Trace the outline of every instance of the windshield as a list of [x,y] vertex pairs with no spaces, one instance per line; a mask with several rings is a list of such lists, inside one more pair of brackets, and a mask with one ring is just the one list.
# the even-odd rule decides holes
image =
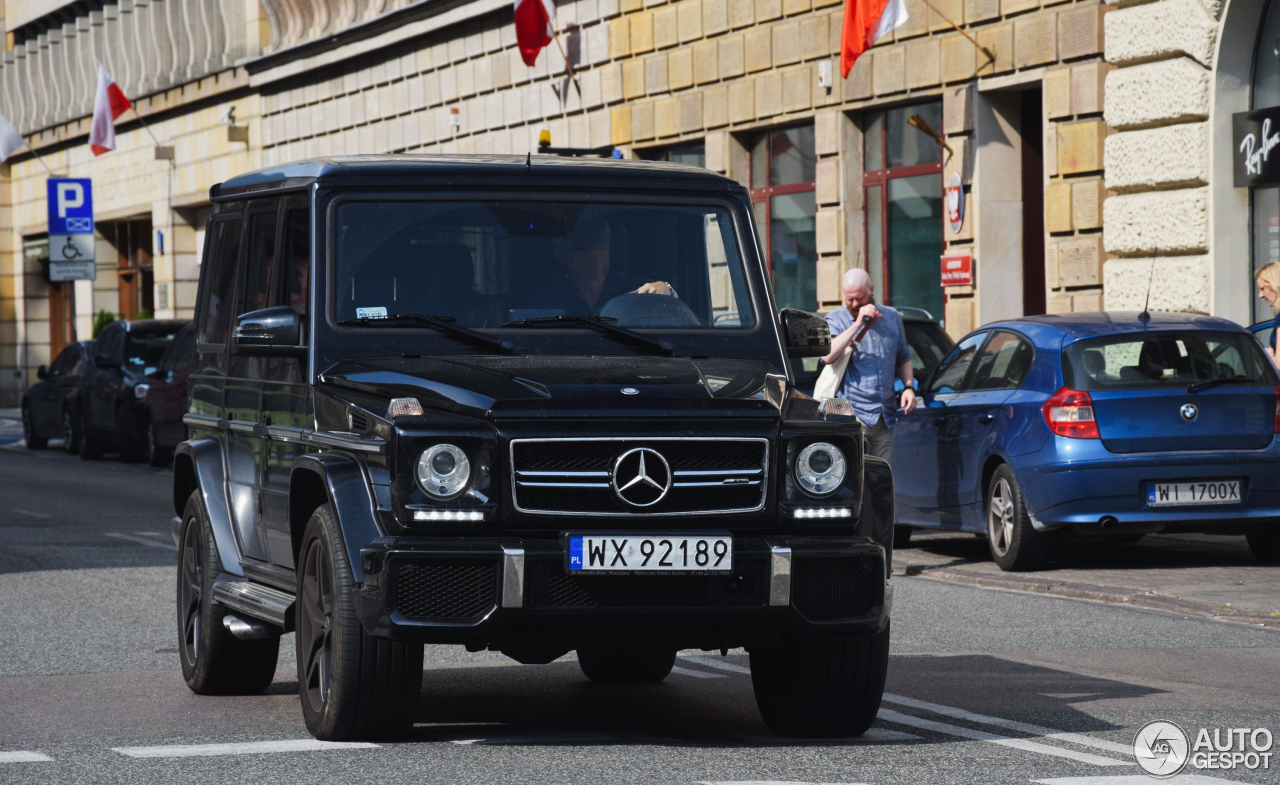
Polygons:
[[558,316],[595,316],[618,326],[647,328],[749,328],[757,323],[729,211],[721,207],[545,202],[350,201],[337,207],[335,321],[414,314],[446,318],[466,327],[498,327]]
[[1204,383],[1274,385],[1277,376],[1254,337],[1245,333],[1222,333],[1201,331],[1118,335],[1082,340],[1069,345],[1063,353],[1064,383],[1071,389],[1089,391],[1186,387],[1190,385]]
[[181,324],[168,332],[151,332],[141,333],[135,332],[130,335],[125,365],[146,374],[156,371]]

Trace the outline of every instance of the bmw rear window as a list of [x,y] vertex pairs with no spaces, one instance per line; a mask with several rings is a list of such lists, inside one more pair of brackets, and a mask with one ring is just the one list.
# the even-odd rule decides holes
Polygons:
[[1219,385],[1275,385],[1279,381],[1274,366],[1251,335],[1244,333],[1197,331],[1169,331],[1107,336],[1077,341],[1067,346],[1063,353],[1064,384],[1073,390],[1095,391],[1183,387],[1208,383]]

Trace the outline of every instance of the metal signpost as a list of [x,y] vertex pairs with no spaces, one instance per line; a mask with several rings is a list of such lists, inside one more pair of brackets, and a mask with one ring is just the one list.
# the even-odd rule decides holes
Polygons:
[[50,178],[47,182],[49,214],[49,281],[95,280],[96,275],[91,179]]

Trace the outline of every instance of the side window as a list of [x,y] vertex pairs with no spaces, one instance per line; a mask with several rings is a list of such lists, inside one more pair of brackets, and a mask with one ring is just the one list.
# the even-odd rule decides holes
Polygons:
[[973,375],[967,389],[979,390],[990,389],[1011,389],[1019,386],[1030,367],[1033,351],[1029,343],[1013,333],[997,331],[986,345],[976,363]]
[[205,273],[202,290],[202,314],[199,341],[206,344],[226,344],[231,315],[231,296],[234,284],[239,251],[241,220],[236,218],[215,221],[210,229],[212,239],[205,263],[209,266]]
[[189,372],[192,368],[194,356],[195,340],[194,332],[189,331],[185,336],[176,353],[176,357],[173,365],[172,372],[177,375]]
[[64,375],[73,367],[80,350],[79,344],[72,344],[64,349],[55,359],[48,369],[48,375],[52,377]]
[[112,358],[116,358],[123,347],[123,331],[118,325],[111,325],[104,329],[95,349],[95,354]]
[[310,254],[310,226],[308,210],[304,204],[296,206],[290,205],[285,214],[282,244],[284,290],[281,303],[292,307],[304,318],[307,314],[309,296]]
[[271,304],[271,276],[276,250],[276,236],[277,212],[272,210],[268,212],[255,212],[250,215],[246,236],[247,250],[245,262],[245,273],[242,280],[237,315],[266,308]]
[[958,391],[980,347],[987,336],[985,331],[968,336],[953,349],[943,361],[929,385],[927,393],[942,393]]

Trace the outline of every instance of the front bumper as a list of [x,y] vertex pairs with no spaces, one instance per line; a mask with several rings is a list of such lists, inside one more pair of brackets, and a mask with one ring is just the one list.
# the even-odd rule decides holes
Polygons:
[[661,642],[674,648],[717,648],[742,646],[786,636],[813,639],[867,635],[884,628],[893,596],[886,577],[884,548],[861,536],[827,537],[779,537],[735,538],[733,574],[712,576],[646,575],[569,575],[565,569],[565,552],[558,538],[385,538],[361,551],[365,582],[357,593],[357,610],[368,633],[397,640],[465,644],[471,649],[563,652],[590,641],[621,636]]

